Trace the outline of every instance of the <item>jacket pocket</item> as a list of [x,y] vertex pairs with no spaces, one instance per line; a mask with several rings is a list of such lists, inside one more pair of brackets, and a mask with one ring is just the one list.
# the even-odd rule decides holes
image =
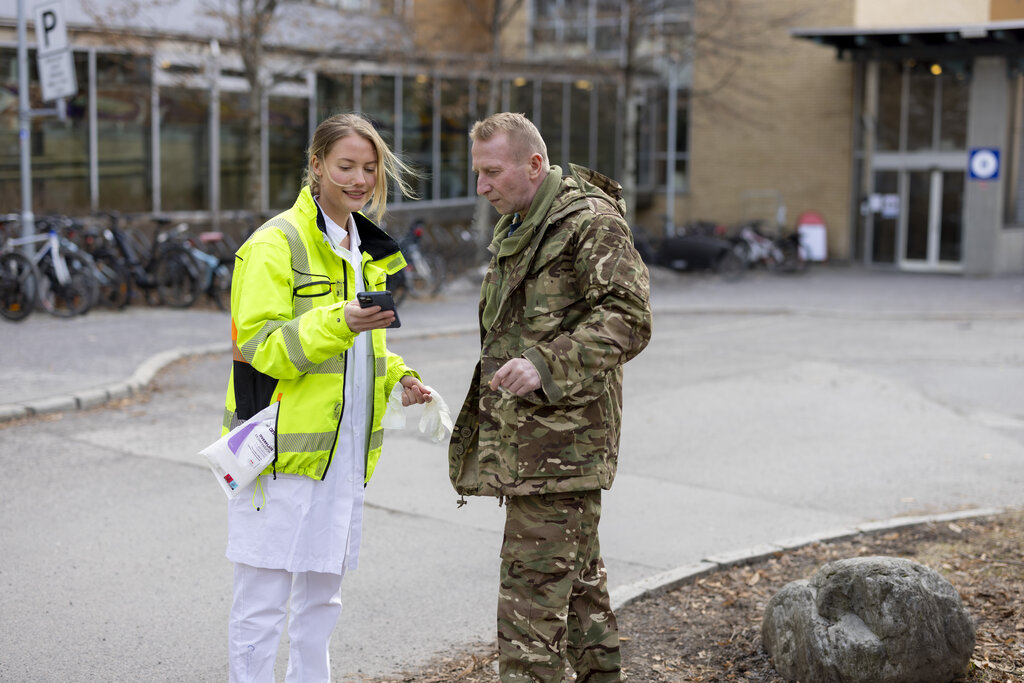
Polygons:
[[604,441],[599,424],[588,428],[582,414],[584,410],[557,406],[539,406],[521,418],[516,434],[519,476],[525,478],[552,477],[577,477],[595,473],[598,469],[600,455],[593,446]]
[[276,379],[256,370],[249,364],[243,361],[234,360],[233,365],[233,384],[236,416],[239,421],[247,420],[269,405],[273,396],[277,383]]

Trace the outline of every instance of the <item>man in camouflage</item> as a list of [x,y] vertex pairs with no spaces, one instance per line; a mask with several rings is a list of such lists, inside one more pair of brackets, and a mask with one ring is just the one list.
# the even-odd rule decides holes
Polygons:
[[507,503],[498,609],[499,670],[502,681],[562,682],[567,663],[577,672],[577,682],[621,681],[618,631],[610,603],[598,538],[601,491],[610,487],[615,474],[620,433],[622,365],[645,348],[651,334],[648,271],[634,248],[618,183],[575,164],[564,178],[558,166],[549,166],[545,144],[535,126],[521,114],[501,113],[475,124],[471,132],[473,167],[478,176],[477,189],[501,214],[489,249],[492,256],[480,293],[481,353],[465,403],[455,425],[449,451],[450,476],[457,491],[464,495],[492,495]]

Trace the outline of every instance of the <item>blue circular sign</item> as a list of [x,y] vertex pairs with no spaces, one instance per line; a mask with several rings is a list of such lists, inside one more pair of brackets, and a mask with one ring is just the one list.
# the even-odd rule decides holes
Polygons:
[[969,176],[972,179],[985,180],[991,180],[998,177],[1000,164],[999,159],[999,150],[991,148],[977,148],[970,151],[968,164]]

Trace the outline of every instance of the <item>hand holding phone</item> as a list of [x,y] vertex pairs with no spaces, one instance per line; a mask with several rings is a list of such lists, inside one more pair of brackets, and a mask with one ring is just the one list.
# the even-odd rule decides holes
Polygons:
[[390,290],[384,290],[380,291],[366,291],[357,293],[356,298],[361,308],[366,308],[374,306],[380,306],[382,311],[386,310],[394,312],[395,316],[394,321],[387,328],[397,328],[401,326],[396,307]]

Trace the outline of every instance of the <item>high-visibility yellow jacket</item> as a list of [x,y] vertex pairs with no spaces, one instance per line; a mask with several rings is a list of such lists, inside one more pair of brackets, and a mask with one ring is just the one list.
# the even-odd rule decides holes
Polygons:
[[[274,401],[280,402],[277,421],[275,462],[264,471],[303,475],[322,480],[328,471],[336,448],[338,427],[344,410],[345,369],[348,363],[367,361],[350,357],[356,335],[346,324],[343,308],[356,294],[353,268],[325,242],[324,220],[306,185],[291,208],[266,222],[240,247],[236,255],[231,298],[232,333],[234,357],[227,393],[222,435]],[[380,456],[383,437],[381,422],[391,390],[404,375],[420,376],[405,365],[401,357],[387,351],[385,330],[372,330],[373,376],[372,414],[366,453],[365,478],[368,482]],[[388,276],[406,265],[396,242],[365,216],[354,214],[360,239],[363,279],[367,290],[383,290]]]

